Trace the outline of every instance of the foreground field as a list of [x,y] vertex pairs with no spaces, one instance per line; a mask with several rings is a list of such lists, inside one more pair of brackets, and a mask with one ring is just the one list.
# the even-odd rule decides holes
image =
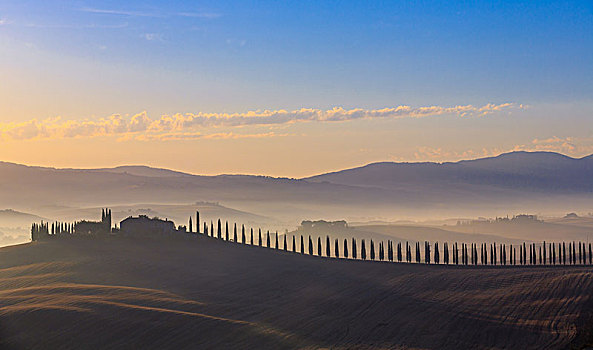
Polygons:
[[168,241],[138,242],[120,239],[102,241],[77,239],[27,244],[0,249],[0,348],[26,348],[271,348],[451,348],[578,348],[590,341],[593,310],[593,267],[454,267],[362,262],[319,258],[223,242],[204,237],[189,237]]

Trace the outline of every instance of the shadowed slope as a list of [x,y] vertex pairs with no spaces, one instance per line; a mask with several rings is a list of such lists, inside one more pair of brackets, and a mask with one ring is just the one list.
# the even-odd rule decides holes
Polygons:
[[320,258],[228,243],[202,237],[189,237],[163,242],[104,241],[76,240],[43,242],[0,249],[0,337],[2,345],[17,348],[53,347],[76,348],[85,343],[92,348],[140,347],[145,348],[352,348],[564,348],[578,335],[580,323],[590,309],[590,292],[593,288],[593,270],[589,267],[484,267],[476,268],[377,263]]

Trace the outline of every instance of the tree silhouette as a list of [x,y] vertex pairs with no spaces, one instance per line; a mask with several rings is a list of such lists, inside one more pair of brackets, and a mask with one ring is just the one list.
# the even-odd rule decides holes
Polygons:
[[226,221],[225,224],[225,240],[228,241],[229,241],[229,234],[228,221]]
[[338,258],[340,257],[339,250],[339,246],[338,239],[335,239],[334,249],[335,253],[335,257]]
[[344,239],[344,257],[347,259],[349,256],[348,246],[348,242],[347,239]]
[[566,246],[564,241],[562,244],[562,250],[563,264],[566,265]]
[[416,263],[420,263],[421,261],[420,246],[419,242],[416,242]]
[[313,245],[312,240],[310,234],[308,240],[309,255],[313,255],[314,254],[313,251]]
[[284,250],[286,251],[288,250],[287,245],[287,235],[285,232],[284,237]]
[[270,248],[270,236],[269,229],[266,234],[266,247],[269,248]]
[[326,255],[328,258],[331,257],[331,253],[330,242],[329,236],[326,236]]
[[375,254],[374,243],[372,239],[371,238],[370,245],[370,260],[375,260]]
[[383,242],[380,242],[379,245],[379,260],[382,261],[383,261],[384,257],[384,251]]
[[301,235],[300,238],[300,253],[303,254],[304,254],[305,250],[304,243],[303,235]]
[[244,224],[242,224],[242,226],[241,233],[242,231],[241,239],[241,243],[245,244],[246,243],[245,228]]
[[218,219],[218,226],[217,237],[218,239],[222,239],[222,230],[221,221],[222,220]]
[[278,231],[276,231],[275,234],[275,249],[279,249],[278,233]]
[[261,228],[259,228],[258,231],[258,244],[261,248],[263,244],[262,239]]
[[208,232],[208,226],[206,222],[203,223],[204,227],[203,229],[204,235],[208,236],[209,235]]
[[365,241],[366,240],[362,239],[361,244],[361,258],[362,260],[366,260],[366,252]]
[[356,240],[353,236],[352,241],[352,255],[353,259],[357,259],[357,251]]
[[438,245],[438,242],[435,242],[434,255],[434,260],[435,264],[439,264],[440,260]]
[[254,239],[253,228],[250,228],[250,244],[253,245],[254,245]]
[[296,240],[294,235],[291,237],[293,238],[292,243],[292,252],[296,252]]
[[237,227],[236,223],[234,223],[233,236],[233,240],[236,244],[238,242],[237,231]]
[[189,233],[193,233],[192,221],[192,217],[190,215],[189,220]]
[[196,233],[199,234],[200,234],[200,216],[199,211],[196,211]]
[[318,249],[317,250],[318,254],[316,255],[321,256],[322,256],[322,248],[321,239],[318,235],[317,246]]

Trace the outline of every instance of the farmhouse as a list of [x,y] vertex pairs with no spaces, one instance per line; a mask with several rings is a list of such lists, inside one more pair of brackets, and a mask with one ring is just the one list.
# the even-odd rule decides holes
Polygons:
[[158,218],[150,218],[144,214],[137,217],[129,217],[120,222],[120,234],[127,236],[132,236],[141,237],[152,236],[157,237],[169,235],[175,232],[175,226],[173,222],[169,220],[165,220]]

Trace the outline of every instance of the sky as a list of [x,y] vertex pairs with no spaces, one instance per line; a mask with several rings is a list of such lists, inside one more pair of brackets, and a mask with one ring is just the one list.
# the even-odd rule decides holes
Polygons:
[[515,150],[549,150],[580,158],[593,152],[593,1],[219,1],[0,1],[0,160],[42,166],[88,168],[138,164],[169,168],[199,174],[239,173],[291,177],[301,177],[381,161],[450,161],[496,155]]

